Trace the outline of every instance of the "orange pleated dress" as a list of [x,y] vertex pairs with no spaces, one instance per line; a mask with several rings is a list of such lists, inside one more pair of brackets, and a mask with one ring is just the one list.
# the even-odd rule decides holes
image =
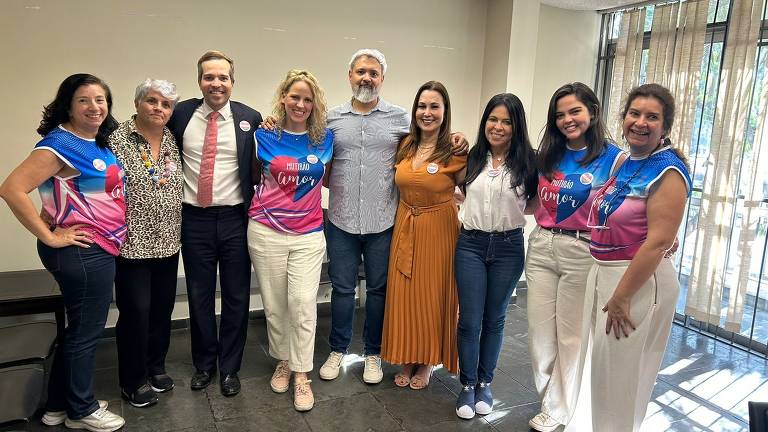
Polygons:
[[426,163],[414,170],[411,159],[404,160],[395,166],[395,182],[399,189],[400,194],[390,251],[381,358],[392,364],[416,363],[434,365],[441,364],[452,373],[458,372],[458,360],[456,334],[458,315],[458,302],[454,271],[454,252],[459,230],[457,208],[453,199],[456,174],[466,166],[466,156],[453,156],[448,165]]

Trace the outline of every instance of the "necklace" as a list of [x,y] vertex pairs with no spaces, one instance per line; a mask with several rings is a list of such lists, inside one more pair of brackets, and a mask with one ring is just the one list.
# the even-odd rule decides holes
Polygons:
[[435,148],[434,144],[433,146],[425,147],[422,148],[420,145],[417,150],[417,155],[419,158],[423,157],[429,153],[429,152]]
[[[162,153],[164,168],[161,174],[159,165],[152,160],[150,151],[149,150],[149,143],[145,143],[145,147],[141,149],[140,154],[143,164],[147,171],[156,189],[160,189],[168,183],[171,173],[177,169],[176,164],[172,161],[170,152],[167,150]],[[158,159],[161,157],[158,154]]]

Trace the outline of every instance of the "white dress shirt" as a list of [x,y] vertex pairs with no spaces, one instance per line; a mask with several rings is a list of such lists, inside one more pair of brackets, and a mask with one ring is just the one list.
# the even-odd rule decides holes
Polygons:
[[[217,149],[214,168],[212,196],[212,206],[243,204],[238,167],[237,150],[234,121],[229,101],[227,104],[218,111],[220,115],[217,120],[218,130]],[[204,100],[193,114],[184,132],[183,139],[184,144],[182,154],[183,161],[184,189],[183,203],[199,206],[197,198],[197,188],[206,130],[209,114],[213,111]]]
[[468,230],[478,230],[486,232],[501,232],[523,227],[525,223],[524,212],[526,205],[526,199],[523,186],[519,186],[514,189],[510,188],[510,173],[503,162],[497,169],[493,169],[491,156],[489,151],[485,166],[477,178],[466,186],[466,196],[460,208],[459,218],[464,228]]

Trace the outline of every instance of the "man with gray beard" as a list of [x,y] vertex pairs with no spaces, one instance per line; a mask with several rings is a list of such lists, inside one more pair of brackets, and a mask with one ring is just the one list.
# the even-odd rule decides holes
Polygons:
[[383,377],[380,355],[390,243],[397,205],[398,195],[394,181],[394,161],[398,143],[409,131],[410,118],[407,111],[380,98],[379,93],[387,68],[385,56],[375,49],[361,49],[351,57],[348,75],[353,94],[350,101],[329,111],[328,126],[334,133],[334,155],[327,185],[330,189],[328,219],[325,229],[329,261],[329,275],[332,283],[330,347],[332,351],[318,373],[322,379],[331,380],[338,376],[342,360],[351,342],[359,264],[362,256],[365,268],[366,282],[365,320],[363,336],[365,360],[363,378],[366,383],[379,383]]
[[[364,264],[366,285],[365,316],[363,335],[365,357],[363,379],[368,384],[378,384],[383,378],[380,355],[390,244],[398,201],[398,194],[394,180],[394,164],[397,147],[402,138],[409,133],[410,115],[405,109],[387,102],[378,96],[387,71],[387,65],[384,55],[376,49],[360,49],[350,59],[348,76],[353,95],[350,101],[329,111],[328,126],[334,133],[334,153],[327,185],[330,191],[327,223],[325,229],[329,261],[329,275],[332,282],[330,347],[332,351],[319,371],[320,378],[327,380],[335,379],[351,341],[355,306],[355,293],[361,256]],[[465,152],[468,144],[462,134],[454,134],[453,139],[456,152]]]

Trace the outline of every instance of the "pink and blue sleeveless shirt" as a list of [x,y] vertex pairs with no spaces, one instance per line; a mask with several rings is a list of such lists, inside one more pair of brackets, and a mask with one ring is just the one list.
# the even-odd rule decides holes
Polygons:
[[590,249],[593,257],[600,261],[612,261],[631,260],[647,237],[648,223],[646,212],[647,200],[653,186],[668,170],[675,170],[683,177],[690,197],[692,184],[687,166],[668,145],[643,158],[628,158],[610,180],[603,186],[595,200],[590,217],[590,225],[594,226],[592,232]]
[[78,171],[79,175],[64,178],[56,176],[50,178],[38,187],[44,211],[52,217],[54,226],[67,227],[78,224],[84,224],[87,231],[91,232],[94,242],[111,255],[117,255],[126,235],[127,229],[125,219],[125,175],[122,167],[109,148],[98,146],[95,141],[79,137],[59,126],[48,134],[35,146],[35,150],[42,149],[53,152],[66,165]]

